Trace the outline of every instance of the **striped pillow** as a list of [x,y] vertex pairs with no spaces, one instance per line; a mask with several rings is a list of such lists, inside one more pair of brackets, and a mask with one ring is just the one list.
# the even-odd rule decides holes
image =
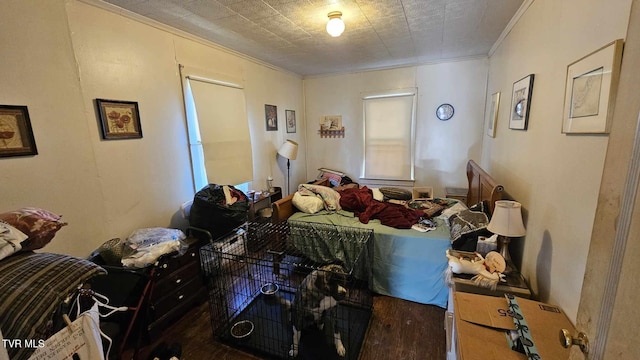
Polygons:
[[383,187],[379,189],[385,197],[385,198],[399,200],[411,200],[412,198],[412,192],[406,189],[391,187]]

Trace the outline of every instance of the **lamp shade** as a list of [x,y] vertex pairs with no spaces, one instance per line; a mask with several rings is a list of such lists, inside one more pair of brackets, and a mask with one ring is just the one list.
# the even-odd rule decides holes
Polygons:
[[285,158],[289,159],[290,160],[295,160],[297,157],[298,147],[298,143],[292,140],[288,139],[287,139],[285,143],[282,144],[278,151],[278,154]]
[[490,222],[487,228],[490,231],[495,234],[508,237],[520,237],[525,235],[526,231],[523,223],[521,211],[521,204],[515,201],[500,200],[495,202],[495,208]]

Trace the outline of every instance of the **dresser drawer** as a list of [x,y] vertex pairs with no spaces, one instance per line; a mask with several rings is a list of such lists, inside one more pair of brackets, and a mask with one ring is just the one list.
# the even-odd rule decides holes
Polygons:
[[192,263],[199,264],[199,249],[196,247],[190,247],[186,253],[181,256],[176,257],[172,257],[166,258],[161,260],[156,267],[155,274],[155,280],[157,281],[168,276],[177,270],[183,267]]
[[158,280],[154,285],[153,295],[152,293],[151,301],[155,301],[193,280],[197,280],[201,282],[200,273],[200,267],[198,262],[191,262],[183,267],[171,273],[167,273],[167,275]]
[[206,301],[206,291],[205,287],[200,287],[198,291],[184,298],[166,313],[162,314],[158,314],[155,318],[151,319],[147,326],[147,332],[152,339],[158,338],[167,328],[173,324],[175,320],[181,317],[195,305]]
[[[169,293],[155,301],[151,301],[151,309],[153,314],[153,318],[157,318],[180,306],[184,302],[190,299],[195,294],[203,289],[203,284],[201,278],[196,278],[186,283],[174,291]],[[162,295],[159,292],[158,295]]]

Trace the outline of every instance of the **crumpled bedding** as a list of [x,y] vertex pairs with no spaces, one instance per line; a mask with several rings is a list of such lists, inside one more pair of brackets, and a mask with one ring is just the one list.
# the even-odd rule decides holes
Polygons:
[[365,186],[361,188],[356,188],[346,189],[339,191],[340,197],[340,206],[345,210],[353,212],[359,218],[360,222],[366,224],[372,219],[378,219],[384,225],[400,229],[410,229],[425,214],[421,211],[407,208],[401,205],[381,202],[374,199],[372,190]]
[[332,189],[325,186],[309,184],[300,184],[298,188],[299,193],[304,196],[310,196],[317,195],[321,197],[323,201],[325,210],[332,211],[337,211],[341,210],[340,199],[339,193]]

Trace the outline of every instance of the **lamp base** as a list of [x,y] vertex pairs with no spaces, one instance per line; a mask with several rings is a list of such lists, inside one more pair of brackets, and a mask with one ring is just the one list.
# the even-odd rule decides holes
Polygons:
[[505,270],[502,272],[505,274],[511,273],[513,271],[512,260],[509,253],[508,246],[510,242],[510,238],[508,237],[502,236],[498,236],[498,246],[500,255],[504,258],[506,266]]
[[287,195],[291,194],[290,193],[290,161],[291,160],[287,159]]

